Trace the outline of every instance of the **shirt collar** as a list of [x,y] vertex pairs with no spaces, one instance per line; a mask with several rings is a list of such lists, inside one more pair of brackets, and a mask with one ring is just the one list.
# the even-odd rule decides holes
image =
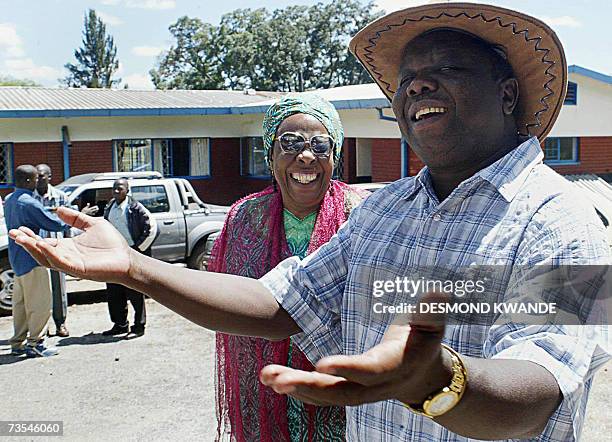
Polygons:
[[43,195],[40,194],[37,189],[34,190],[34,194],[42,198],[49,198],[53,197],[54,193],[54,189],[52,185],[48,184],[47,192]]
[[494,186],[507,202],[511,202],[515,197],[528,176],[536,165],[542,163],[544,156],[541,146],[537,138],[532,137],[521,144],[496,162],[483,169],[476,174]]
[[124,201],[121,203],[119,205],[115,199],[115,207],[116,207],[121,210],[125,210],[128,204],[128,197],[126,197]]
[[[521,144],[494,163],[481,170],[465,181],[475,181],[479,178],[488,182],[496,188],[501,195],[507,202],[511,202],[518,192],[520,188],[533,168],[543,160],[544,156],[542,149],[537,138],[532,137]],[[412,183],[412,187],[406,188],[405,199],[409,199],[418,191],[422,189],[428,191],[432,188],[430,175],[427,165],[419,171]]]
[[426,166],[420,170],[414,178],[414,179],[409,182],[409,186],[405,189],[404,199],[408,200],[416,193],[420,190],[427,188],[426,183],[427,178],[428,174],[428,167]]

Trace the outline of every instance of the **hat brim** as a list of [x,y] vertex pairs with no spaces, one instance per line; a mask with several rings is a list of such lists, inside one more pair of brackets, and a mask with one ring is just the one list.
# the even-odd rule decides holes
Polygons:
[[561,109],[567,89],[567,65],[562,45],[553,30],[540,20],[518,12],[490,5],[466,3],[443,3],[409,8],[391,13],[371,23],[356,34],[350,42],[349,49],[363,65],[390,101],[395,93],[398,77],[398,72],[407,43],[421,34],[437,28],[451,28],[472,34],[492,44],[503,47],[519,85],[519,101],[514,113],[519,133],[523,135],[536,136],[542,141],[550,131]]

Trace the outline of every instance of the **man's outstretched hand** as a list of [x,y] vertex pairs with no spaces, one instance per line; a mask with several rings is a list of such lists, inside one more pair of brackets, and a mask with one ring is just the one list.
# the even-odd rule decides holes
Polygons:
[[[277,393],[290,395],[304,402],[319,405],[356,405],[390,399],[396,399],[409,404],[419,404],[432,393],[449,385],[452,374],[450,357],[441,347],[441,341],[444,335],[444,319],[441,315],[415,314],[407,325],[393,324],[388,328],[381,343],[360,355],[352,356],[332,356],[321,359],[316,365],[316,371],[308,372],[277,365],[271,365],[264,368],[260,375],[261,382],[274,389]],[[420,302],[447,302],[446,298],[433,292],[424,296]]]
[[130,249],[123,237],[110,223],[103,219],[91,217],[71,209],[61,207],[56,211],[59,218],[66,223],[85,232],[74,238],[57,239],[53,238],[42,239],[26,226],[10,230],[9,235],[18,244],[23,247],[42,265],[84,279],[113,282],[120,282],[127,277],[130,267]]

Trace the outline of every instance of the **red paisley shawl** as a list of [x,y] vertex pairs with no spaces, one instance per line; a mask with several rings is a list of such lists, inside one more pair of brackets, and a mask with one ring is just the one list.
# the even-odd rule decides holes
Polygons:
[[[274,342],[263,339],[229,335],[218,332],[216,340],[217,362],[217,397],[218,439],[228,439],[234,441],[263,441],[275,442],[296,440],[315,441],[344,440],[345,410],[341,407],[318,407],[298,404],[302,411],[297,436],[295,428],[289,429],[287,396],[277,394],[259,382],[258,377],[262,367],[271,364],[288,365],[290,352],[290,365],[296,369],[309,370],[315,369],[300,350],[288,340]],[[281,193],[270,187],[261,192],[247,196],[234,204],[229,211],[224,227],[214,246],[209,270],[255,278],[261,277],[283,260],[291,255],[285,236],[283,218],[283,207]],[[350,212],[367,194],[340,182],[332,180],[318,213],[308,249],[308,255],[328,241],[346,220]]]

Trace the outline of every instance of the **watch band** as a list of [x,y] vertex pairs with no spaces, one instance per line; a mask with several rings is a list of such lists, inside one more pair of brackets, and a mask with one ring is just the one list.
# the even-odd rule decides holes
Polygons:
[[[465,391],[467,383],[467,370],[459,354],[454,349],[444,344],[440,345],[450,353],[452,364],[452,376],[450,384],[440,390],[429,395],[422,404],[404,404],[408,409],[415,413],[431,418],[437,417],[446,413],[455,407],[461,399]],[[443,403],[437,406],[438,401]]]

